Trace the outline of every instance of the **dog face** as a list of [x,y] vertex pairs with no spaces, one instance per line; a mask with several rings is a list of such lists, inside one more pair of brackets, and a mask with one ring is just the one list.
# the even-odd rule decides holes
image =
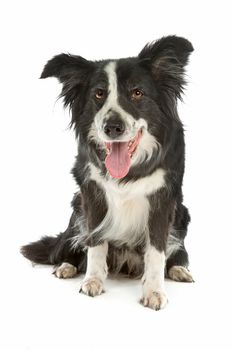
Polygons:
[[56,56],[48,62],[42,73],[41,78],[53,76],[57,77],[63,85],[61,96],[63,96],[65,106],[69,105],[72,111],[72,123],[75,127],[77,135],[81,135],[82,139],[87,143],[92,142],[105,153],[105,165],[111,176],[115,178],[124,178],[128,173],[131,166],[149,160],[154,152],[159,151],[164,145],[165,139],[169,138],[169,128],[178,118],[176,111],[176,101],[181,95],[184,83],[184,68],[188,60],[188,56],[193,49],[191,44],[185,39],[173,36],[161,39],[145,47],[137,57],[115,60],[98,61],[96,62],[88,61],[81,57],[63,54]]
[[[153,150],[157,149],[159,140],[152,133],[153,127],[159,123],[160,114],[158,106],[156,102],[156,91],[154,82],[150,74],[141,63],[140,59],[127,59],[123,60],[106,62],[101,73],[104,75],[106,84],[93,86],[92,102],[94,100],[94,108],[93,121],[91,125],[88,137],[101,145],[104,145],[106,153],[105,164],[111,176],[115,178],[122,178],[126,176],[132,164],[138,163],[141,160],[151,155]],[[101,77],[97,82],[101,81]],[[156,130],[159,130],[157,125]]]

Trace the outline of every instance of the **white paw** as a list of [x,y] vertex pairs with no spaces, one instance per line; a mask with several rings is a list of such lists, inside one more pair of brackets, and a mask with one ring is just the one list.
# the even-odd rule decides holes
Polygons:
[[84,280],[81,287],[80,292],[81,292],[89,296],[95,297],[93,296],[100,295],[103,291],[103,283],[99,278],[95,277],[91,277],[89,278]]
[[152,292],[148,293],[142,297],[141,301],[140,301],[142,305],[143,305],[157,311],[158,310],[162,309],[167,305],[168,301],[167,297],[165,292],[161,292],[151,291]]
[[56,268],[54,272],[53,272],[56,277],[61,278],[70,278],[74,277],[77,273],[77,268],[74,266],[68,263],[63,263],[58,267]]
[[168,277],[173,280],[175,281],[184,282],[194,282],[193,278],[191,274],[185,267],[181,266],[173,266],[169,269],[168,273]]

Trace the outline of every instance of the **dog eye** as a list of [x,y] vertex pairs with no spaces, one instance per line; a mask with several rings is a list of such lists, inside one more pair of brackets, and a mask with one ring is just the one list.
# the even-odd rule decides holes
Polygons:
[[101,100],[105,98],[106,94],[104,90],[102,89],[97,89],[95,93],[95,95],[96,99]]
[[134,100],[138,100],[141,99],[144,94],[143,91],[137,88],[133,90],[131,94],[131,98]]

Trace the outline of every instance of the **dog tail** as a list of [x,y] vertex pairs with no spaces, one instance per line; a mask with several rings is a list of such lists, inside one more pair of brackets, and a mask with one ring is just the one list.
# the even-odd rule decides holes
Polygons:
[[20,251],[24,257],[30,260],[35,263],[42,264],[53,264],[55,263],[54,259],[54,255],[53,253],[58,242],[60,237],[59,236],[55,237],[44,236],[39,240],[35,242],[29,243],[28,245],[22,246]]

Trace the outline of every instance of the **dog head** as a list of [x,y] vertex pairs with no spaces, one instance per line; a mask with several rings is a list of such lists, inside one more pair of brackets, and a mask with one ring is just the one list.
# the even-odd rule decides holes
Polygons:
[[177,98],[180,98],[185,84],[184,74],[189,55],[193,50],[191,43],[182,37],[168,36],[145,46],[138,56],[129,58],[115,60],[89,61],[79,56],[64,54],[57,55],[46,64],[40,78],[55,77],[63,84],[61,95],[64,99],[64,105],[69,106],[72,111],[72,119],[71,124],[75,127],[77,135],[87,144],[93,142],[105,155],[105,165],[112,178],[124,178],[132,166],[149,160],[154,152],[163,147],[169,133],[169,129],[178,117],[176,109]]

